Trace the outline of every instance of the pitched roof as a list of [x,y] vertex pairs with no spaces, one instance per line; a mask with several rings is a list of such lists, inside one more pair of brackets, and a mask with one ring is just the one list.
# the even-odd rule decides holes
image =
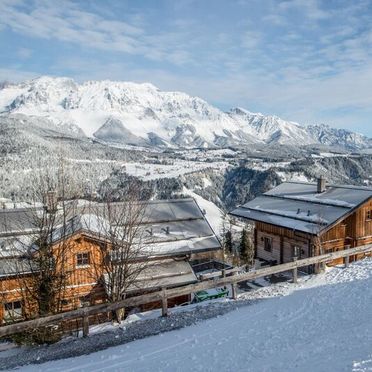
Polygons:
[[232,211],[232,215],[279,226],[316,235],[317,234],[329,228],[347,216],[360,205],[372,198],[372,188],[364,187],[341,185],[328,185],[323,193],[317,193],[317,184],[313,183],[291,182],[285,182],[269,191]]
[[[140,232],[143,236],[144,251],[150,256],[166,256],[181,255],[204,251],[221,249],[220,243],[199,207],[193,198],[182,199],[149,201],[144,203],[143,215],[138,223],[140,227]],[[36,215],[40,209],[6,209],[0,211],[0,257],[13,256],[14,238],[13,234],[18,235],[15,242],[23,242],[21,251],[25,251],[26,243],[32,235],[32,230],[36,230],[35,237],[38,233],[34,223],[37,219]],[[97,203],[83,207],[71,208],[74,212],[69,214],[69,220],[65,226],[58,228],[54,231],[54,238],[56,242],[61,236],[72,235],[79,232],[85,232],[96,236],[103,237],[105,220],[105,204]],[[125,203],[112,203],[111,207],[113,207],[119,211],[125,208]],[[28,237],[22,236],[22,232],[31,233]]]
[[[166,287],[168,288],[178,286],[194,283],[196,283],[198,280],[192,268],[188,262],[184,261],[176,261],[172,259],[167,259],[163,260],[158,260],[148,264],[135,280],[129,287],[127,291],[130,292],[147,289],[147,290]],[[106,284],[109,282],[109,278],[107,274],[103,274]],[[106,285],[106,290],[109,291],[109,289]]]

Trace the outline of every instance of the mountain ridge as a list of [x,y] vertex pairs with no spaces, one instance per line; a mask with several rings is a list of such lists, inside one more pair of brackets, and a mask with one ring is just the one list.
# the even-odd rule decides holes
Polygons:
[[315,145],[338,146],[352,151],[371,147],[372,140],[363,135],[342,129],[333,128],[324,124],[317,124],[304,126],[292,121],[285,121],[277,116],[251,112],[238,106],[225,113],[199,97],[191,96],[182,92],[165,92],[150,83],[140,83],[113,81],[89,81],[79,84],[70,78],[44,76],[17,84],[8,84],[0,89],[0,112],[2,116],[21,114],[32,117],[42,117],[49,120],[57,127],[68,128],[69,134],[74,133],[91,138],[96,138],[102,141],[143,146],[172,147],[180,147],[184,148],[205,147],[245,146],[254,144],[305,145]]

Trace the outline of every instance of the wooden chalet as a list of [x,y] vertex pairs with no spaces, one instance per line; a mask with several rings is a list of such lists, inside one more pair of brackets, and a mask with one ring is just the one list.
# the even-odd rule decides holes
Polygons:
[[[143,241],[146,254],[140,257],[138,261],[152,261],[150,265],[140,274],[136,282],[128,290],[128,294],[155,290],[166,287],[171,288],[197,282],[197,278],[190,264],[191,260],[200,262],[220,257],[222,253],[220,243],[194,199],[146,201],[145,215],[140,224],[145,237]],[[68,241],[68,251],[65,258],[64,269],[68,274],[63,294],[63,311],[71,310],[80,307],[106,302],[105,273],[99,264],[108,257],[102,257],[101,245],[106,243],[104,237],[97,229],[97,224],[91,223],[99,217],[99,209],[96,204],[94,209],[84,208],[70,216],[68,222],[69,234],[63,238]],[[36,305],[30,304],[22,291],[20,277],[26,278],[31,275],[29,261],[26,265],[23,250],[26,254],[34,243],[33,238],[35,229],[30,216],[38,210],[25,209],[8,209],[0,210],[0,297],[2,304],[0,308],[0,323],[16,319],[22,319],[26,314],[31,317]],[[187,301],[189,296],[172,299],[170,305]],[[61,242],[56,229],[54,243],[57,250]],[[120,203],[115,203],[115,208],[120,208]]]
[[[315,183],[289,182],[283,183],[269,191],[232,211],[232,215],[254,222],[254,240],[256,257],[274,264],[279,264],[289,262],[296,258],[300,259],[372,243],[372,188],[342,185],[327,185],[323,177]],[[310,267],[308,271],[314,271],[315,267]],[[333,265],[340,262],[332,262]]]

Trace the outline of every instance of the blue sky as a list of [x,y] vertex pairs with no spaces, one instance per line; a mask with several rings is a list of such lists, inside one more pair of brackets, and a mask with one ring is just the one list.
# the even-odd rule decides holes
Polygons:
[[133,1],[117,0],[51,1],[0,0],[0,80],[19,81],[41,75],[70,76],[78,81],[103,79],[151,82],[164,90],[179,90],[201,97],[223,109],[238,106],[306,124],[323,122],[335,126],[361,132],[372,137],[372,0],[325,0],[236,0],[165,0]]

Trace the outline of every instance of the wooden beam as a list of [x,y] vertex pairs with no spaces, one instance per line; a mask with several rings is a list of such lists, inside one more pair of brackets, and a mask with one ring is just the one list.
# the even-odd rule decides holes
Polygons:
[[236,300],[237,298],[237,285],[236,283],[232,283],[231,285],[232,291],[232,299]]
[[164,317],[168,316],[168,305],[166,289],[164,287],[162,290],[162,316]]
[[89,334],[89,316],[85,315],[85,317],[84,315],[82,319],[83,325],[83,337],[87,337]]
[[245,270],[244,269],[243,267],[233,267],[235,268],[227,269],[222,269],[221,271],[211,272],[213,273],[200,274],[200,280],[202,280],[202,281],[218,277],[225,277],[234,273],[241,271]]
[[[297,284],[298,282],[298,268],[296,267],[295,266],[292,270],[293,283]],[[294,256],[293,258],[293,262],[297,262],[297,256]]]

